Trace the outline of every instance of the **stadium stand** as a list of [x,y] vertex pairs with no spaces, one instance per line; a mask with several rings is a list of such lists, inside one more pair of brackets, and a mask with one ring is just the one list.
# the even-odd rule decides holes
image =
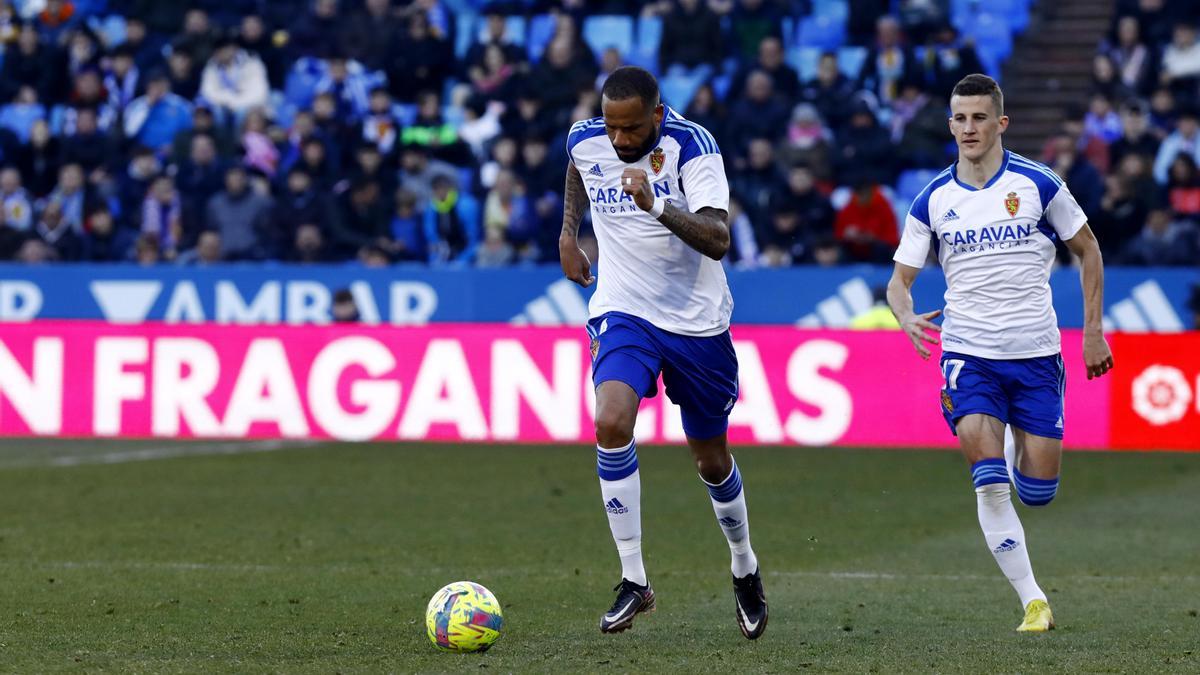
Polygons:
[[[861,198],[890,206],[898,222],[925,181],[954,157],[944,122],[947,91],[966,72],[1012,73],[1010,97],[1038,136],[1014,136],[1024,152],[1052,162],[1097,214],[1110,253],[1124,255],[1146,213],[1178,230],[1179,218],[1195,214],[1195,165],[1170,153],[1193,148],[1190,117],[1196,79],[1196,11],[1186,2],[1119,2],[1111,33],[1095,56],[1095,96],[1064,121],[1034,107],[1040,92],[1061,108],[1063,87],[1078,87],[1078,51],[1045,66],[1062,80],[1044,92],[1029,58],[1013,58],[1014,45],[1048,39],[1029,29],[1040,21],[1057,31],[1089,17],[1077,0],[1042,7],[1031,0],[663,0],[655,2],[561,0],[252,0],[158,3],[139,0],[0,0],[0,100],[1,259],[30,262],[86,260],[192,264],[244,260],[503,265],[555,262],[561,200],[564,132],[573,120],[598,114],[597,90],[610,70],[631,62],[659,75],[665,102],[712,130],[723,151],[751,249],[729,261],[743,266],[886,260],[884,247],[850,249],[838,242],[835,218]],[[1158,194],[1163,199],[1123,212],[1129,195]],[[1163,262],[1162,256],[1130,254],[1130,262]],[[1136,185],[1148,176],[1158,188],[1144,194]],[[1141,116],[1150,135],[1132,136]]]

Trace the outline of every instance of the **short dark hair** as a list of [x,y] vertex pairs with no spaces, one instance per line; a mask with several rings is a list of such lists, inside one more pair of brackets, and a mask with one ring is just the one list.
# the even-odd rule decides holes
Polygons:
[[984,74],[974,73],[963,78],[955,85],[950,96],[987,96],[991,98],[998,116],[1004,116],[1003,94],[997,82],[992,78]]
[[659,88],[655,77],[646,69],[635,66],[622,66],[613,71],[605,81],[601,91],[602,96],[610,100],[624,100],[635,97],[640,98],[646,106],[653,107],[659,103]]

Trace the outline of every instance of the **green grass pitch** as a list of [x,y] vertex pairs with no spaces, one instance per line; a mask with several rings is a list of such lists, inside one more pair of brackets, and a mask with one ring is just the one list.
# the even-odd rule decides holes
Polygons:
[[[967,467],[952,452],[738,448],[750,509],[752,534],[771,605],[770,627],[758,643],[744,641],[735,625],[726,546],[684,448],[642,448],[644,551],[660,609],[623,635],[603,636],[596,627],[619,575],[588,447],[412,445],[317,445],[278,448],[266,445],[6,441],[0,448],[0,672],[710,672],[1200,671],[1200,557],[1200,454],[1067,454],[1060,498],[1046,510],[1020,509],[1039,580],[1049,594],[1060,629],[1045,635],[1015,635],[1021,608],[982,543]],[[506,626],[499,643],[487,654],[442,654],[427,643],[423,618],[426,601],[442,584],[461,579],[475,580],[494,590],[504,606]]]

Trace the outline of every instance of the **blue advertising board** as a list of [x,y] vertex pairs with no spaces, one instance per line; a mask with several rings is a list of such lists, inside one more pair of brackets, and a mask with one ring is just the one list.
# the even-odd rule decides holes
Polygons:
[[[353,295],[363,322],[414,325],[436,322],[498,322],[546,325],[583,323],[592,289],[581,289],[563,278],[557,266],[497,269],[433,269],[419,266],[370,269],[360,266],[227,265],[203,267],[112,265],[29,266],[0,264],[0,320],[93,319],[121,323],[149,321],[240,323],[328,323],[334,294],[344,288]],[[888,266],[852,266],[833,268],[800,267],[783,269],[727,270],[735,304],[735,323],[841,327],[873,304],[873,291],[885,285],[892,271]],[[1200,283],[1200,270],[1137,268],[1112,268],[1106,274],[1105,321],[1111,329],[1167,332],[1193,327],[1187,303],[1192,285]],[[1059,269],[1050,277],[1057,313],[1062,327],[1081,327],[1083,322],[1082,297],[1077,269]],[[940,308],[946,283],[939,268],[924,270],[914,288],[915,306],[922,310]]]

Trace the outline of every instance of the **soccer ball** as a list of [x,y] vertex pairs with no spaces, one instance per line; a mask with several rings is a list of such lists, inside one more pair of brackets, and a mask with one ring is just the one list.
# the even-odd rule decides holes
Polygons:
[[443,651],[464,652],[486,651],[499,638],[503,623],[501,607],[495,596],[486,588],[479,584],[468,581],[460,581],[445,586],[434,595],[427,606],[426,617],[427,634],[431,642]]

